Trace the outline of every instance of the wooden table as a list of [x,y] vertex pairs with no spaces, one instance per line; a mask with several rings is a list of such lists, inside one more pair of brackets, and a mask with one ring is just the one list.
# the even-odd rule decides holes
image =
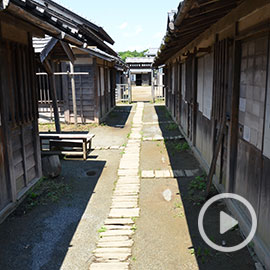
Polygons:
[[[82,155],[84,160],[86,160],[88,154],[91,150],[91,144],[92,138],[96,135],[88,133],[87,134],[79,133],[60,133],[62,134],[56,133],[41,133],[39,134],[40,138],[41,148],[42,154],[48,154],[52,155],[53,154],[76,155]],[[43,142],[45,140],[49,141],[49,150],[45,150],[42,148]],[[66,148],[72,148],[67,150]]]

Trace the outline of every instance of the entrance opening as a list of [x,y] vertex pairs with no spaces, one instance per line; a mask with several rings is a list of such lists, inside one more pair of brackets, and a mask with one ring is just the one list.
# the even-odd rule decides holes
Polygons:
[[136,74],[136,86],[142,86],[142,74]]

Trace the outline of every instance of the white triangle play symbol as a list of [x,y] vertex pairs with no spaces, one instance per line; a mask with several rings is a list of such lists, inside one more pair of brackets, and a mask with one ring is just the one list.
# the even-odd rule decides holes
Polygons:
[[222,211],[220,213],[220,234],[224,234],[225,233],[229,230],[231,229],[238,224],[238,221],[230,216],[226,213]]

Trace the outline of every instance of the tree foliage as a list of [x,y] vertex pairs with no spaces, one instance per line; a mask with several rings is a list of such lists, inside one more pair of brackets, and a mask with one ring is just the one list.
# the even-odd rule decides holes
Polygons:
[[123,61],[125,61],[127,57],[143,57],[146,55],[144,55],[147,50],[142,50],[144,51],[139,52],[135,50],[133,51],[131,51],[127,50],[129,51],[119,52],[119,55]]

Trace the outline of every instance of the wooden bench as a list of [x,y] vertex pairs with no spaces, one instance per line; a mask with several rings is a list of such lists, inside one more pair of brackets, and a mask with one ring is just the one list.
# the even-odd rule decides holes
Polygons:
[[[96,135],[90,133],[86,134],[72,133],[67,134],[67,133],[60,134],[56,133],[40,133],[41,148],[42,154],[53,154],[76,155],[82,155],[84,160],[86,160],[88,155],[91,150],[91,148],[92,138]],[[42,146],[44,140],[49,141],[49,150],[43,150]]]

